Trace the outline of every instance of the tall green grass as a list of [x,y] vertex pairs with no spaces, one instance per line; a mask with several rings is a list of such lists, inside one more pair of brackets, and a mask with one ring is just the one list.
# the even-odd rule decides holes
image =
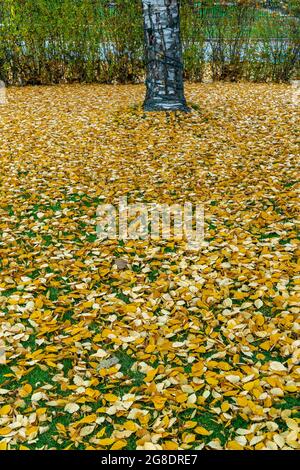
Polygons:
[[[8,84],[47,84],[81,82],[118,83],[135,83],[144,80],[143,21],[140,0],[32,0],[0,0],[0,78]],[[185,78],[200,82],[208,72],[214,80],[286,81],[299,74],[300,34],[300,21],[292,17],[285,17],[257,9],[251,0],[239,6],[215,6],[208,0],[204,3],[187,0],[181,0],[182,30],[185,65]]]

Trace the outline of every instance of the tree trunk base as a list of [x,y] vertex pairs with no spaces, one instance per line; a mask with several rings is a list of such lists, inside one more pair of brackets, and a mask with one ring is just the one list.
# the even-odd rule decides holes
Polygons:
[[165,100],[167,101],[161,100],[150,99],[145,101],[143,107],[145,111],[150,112],[162,112],[179,111],[183,112],[188,113],[191,111],[190,109],[185,102],[175,101]]

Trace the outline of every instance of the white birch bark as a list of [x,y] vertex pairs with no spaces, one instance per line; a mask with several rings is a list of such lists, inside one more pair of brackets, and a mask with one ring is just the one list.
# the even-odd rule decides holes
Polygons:
[[143,5],[147,74],[146,83],[147,91],[144,109],[148,111],[173,111],[177,110],[188,111],[184,94],[182,46],[180,35],[180,23],[179,4],[178,0],[142,0]]

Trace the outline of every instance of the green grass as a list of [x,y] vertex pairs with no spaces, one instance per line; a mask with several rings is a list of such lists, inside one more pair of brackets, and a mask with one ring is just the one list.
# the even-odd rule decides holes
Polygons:
[[[257,8],[254,14],[253,22],[250,31],[246,29],[243,33],[246,37],[249,33],[252,40],[261,39],[266,37],[273,38],[281,37],[284,38],[289,36],[289,22],[290,20],[288,16],[284,17],[280,16],[276,11],[272,13],[266,10]],[[218,28],[213,26],[214,23],[219,25],[219,27],[224,28],[223,32],[228,39],[234,39],[234,23],[238,6],[229,6],[215,5],[210,7],[200,7],[200,15],[203,20],[205,32],[205,37],[208,38],[212,35],[213,36],[218,37]],[[207,28],[208,22],[211,22],[211,27]]]

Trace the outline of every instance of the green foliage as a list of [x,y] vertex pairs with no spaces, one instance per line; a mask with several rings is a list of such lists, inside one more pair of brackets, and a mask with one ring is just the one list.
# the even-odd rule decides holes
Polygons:
[[31,84],[72,82],[76,81],[89,82],[124,82],[135,81],[141,76],[143,39],[142,34],[142,15],[139,2],[131,0],[117,0],[115,9],[109,8],[109,2],[102,0],[3,0],[2,9],[2,21],[3,25],[0,29],[0,63],[2,79],[10,83]]
[[[143,25],[141,0],[69,0],[2,0],[0,6],[0,78],[8,84],[47,84],[81,82],[115,83],[135,83],[144,80]],[[273,13],[257,7],[258,2],[248,1],[236,2],[237,5],[218,4],[209,0],[201,2],[186,0],[181,0],[182,31],[185,65],[185,79],[201,82],[207,73],[215,80],[287,81],[299,74],[300,36],[299,20],[296,16],[298,2],[291,0],[284,3],[284,10],[289,16],[283,15],[277,4]]]

